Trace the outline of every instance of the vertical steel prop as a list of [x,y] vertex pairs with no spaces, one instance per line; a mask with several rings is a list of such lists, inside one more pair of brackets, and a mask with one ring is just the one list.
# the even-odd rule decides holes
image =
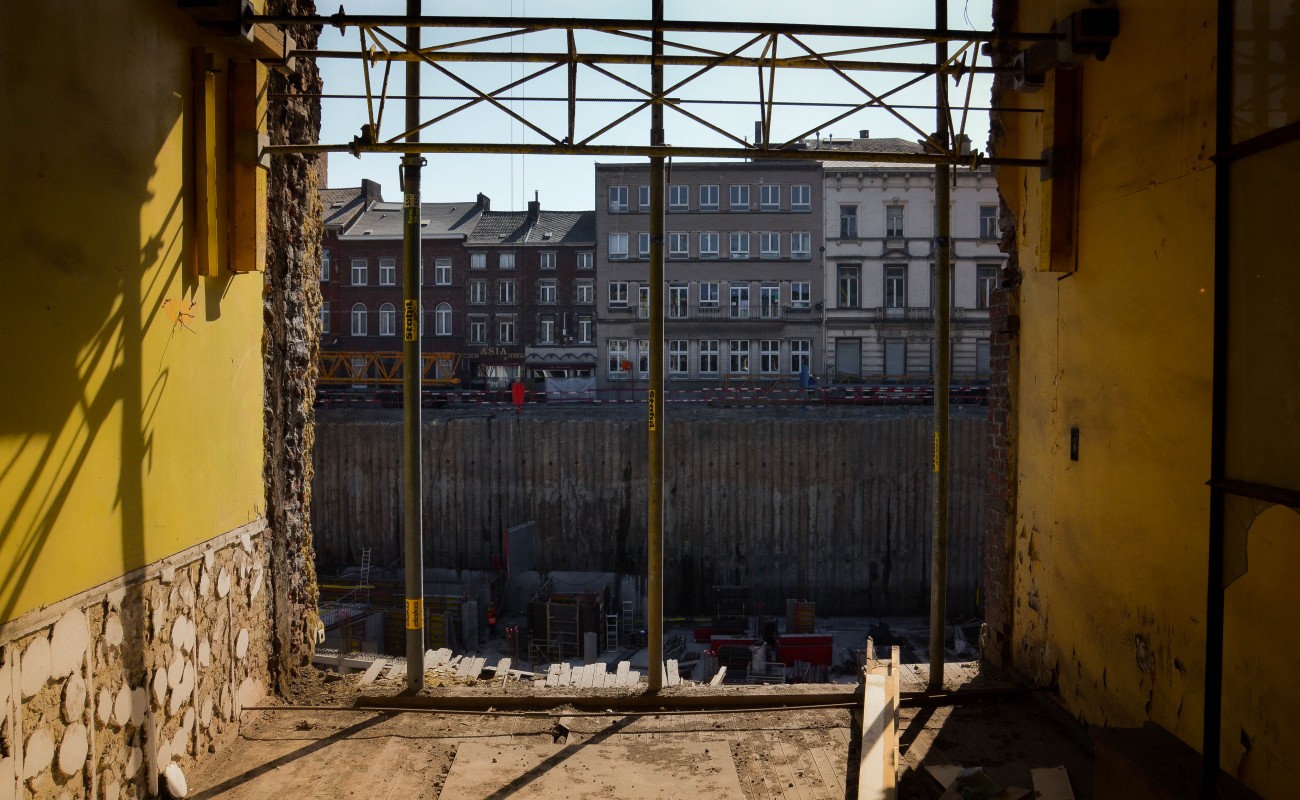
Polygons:
[[[934,414],[933,459],[934,484],[932,522],[929,688],[936,691],[942,688],[945,644],[948,544],[949,440],[950,330],[950,165],[938,164],[935,168],[935,327],[933,407]],[[945,151],[952,141],[949,130],[946,77],[945,73],[936,73],[936,141]],[[936,29],[942,33],[948,28],[946,0],[936,0]],[[936,43],[936,63],[943,64],[948,60],[948,43],[942,40]]]
[[[648,654],[648,693],[658,692],[664,686],[663,639],[663,457],[664,435],[663,403],[664,375],[663,363],[664,329],[663,296],[664,290],[665,162],[664,157],[650,157],[650,191],[651,199],[650,222],[650,373],[648,387],[649,474],[647,616]],[[651,89],[652,97],[650,142],[652,146],[664,144],[663,111],[663,66],[657,59],[663,55],[663,0],[652,0],[653,12],[652,50],[655,60],[651,67]]]
[[[403,461],[404,544],[406,624],[407,692],[414,694],[423,689],[424,618],[423,595],[422,479],[421,451],[422,425],[421,391],[422,365],[420,318],[420,217],[420,180],[424,157],[409,152],[401,159],[401,187],[403,195]],[[411,61],[406,64],[406,128],[413,132],[407,136],[407,142],[419,142],[420,61]],[[407,38],[413,53],[420,47],[420,27],[410,26],[407,30]],[[412,19],[421,15],[420,0],[407,0],[407,13]]]

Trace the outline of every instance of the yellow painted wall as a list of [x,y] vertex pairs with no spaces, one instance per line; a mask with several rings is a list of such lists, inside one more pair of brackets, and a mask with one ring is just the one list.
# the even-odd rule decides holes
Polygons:
[[196,280],[190,271],[193,209],[189,148],[190,48],[200,42],[195,24],[167,0],[0,4],[0,153],[0,186],[5,196],[0,236],[4,281],[0,304],[5,389],[0,396],[0,621],[5,621],[254,520],[262,507],[262,274]]
[[[1088,61],[1083,68],[1083,159],[1079,198],[1077,273],[1048,272],[1039,252],[1039,183],[1037,170],[1002,170],[998,180],[1017,219],[1023,280],[1021,295],[1017,532],[1014,560],[1013,659],[1016,666],[1041,682],[1059,681],[1060,699],[1075,716],[1094,724],[1132,727],[1151,719],[1199,750],[1202,732],[1211,409],[1215,84],[1215,1],[1155,0],[1121,4],[1121,33],[1106,62]],[[1276,601],[1293,582],[1280,565],[1297,563],[1300,528],[1294,520],[1270,521],[1269,534],[1251,542],[1252,559],[1262,548],[1271,564],[1229,589],[1223,766],[1257,789],[1295,785],[1296,712],[1300,694],[1288,665],[1298,654],[1294,621]],[[1042,122],[1034,115],[1008,115],[1007,155],[1039,156]],[[1020,29],[1040,30],[1084,4],[1020,0]],[[1041,109],[1044,94],[1011,95],[1008,100]],[[1080,428],[1080,460],[1069,459],[1070,428]],[[1252,755],[1243,762],[1240,731],[1252,738]]]

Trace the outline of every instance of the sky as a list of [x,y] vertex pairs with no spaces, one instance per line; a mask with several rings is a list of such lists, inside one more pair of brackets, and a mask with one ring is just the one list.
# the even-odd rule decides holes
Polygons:
[[[480,191],[491,198],[493,210],[521,210],[536,192],[545,210],[593,209],[593,157],[434,153],[423,171],[422,199],[427,203],[472,200]],[[816,103],[856,104],[867,100],[861,90],[828,70],[786,69],[777,71],[773,93],[776,100],[803,104],[776,108],[771,138],[782,142],[802,134],[848,139],[867,129],[872,137],[920,138],[920,134],[884,109],[866,109],[831,123],[845,108],[816,107]],[[707,3],[665,0],[666,20],[750,20],[855,25],[929,27],[934,25],[934,4],[893,0],[785,0],[713,0]],[[684,108],[736,136],[752,139],[759,114],[758,72],[752,68],[717,68],[670,93]],[[422,141],[543,144],[548,140],[500,110],[482,103],[422,130]],[[479,0],[472,5],[478,16],[643,18],[649,15],[649,1],[561,2],[557,0]],[[568,71],[563,66],[499,96],[501,103],[557,138],[567,135],[566,104],[545,99],[565,97]],[[602,100],[577,104],[576,138],[580,141],[634,108],[638,92],[586,67],[579,69],[578,97]],[[363,177],[380,183],[386,200],[399,200],[397,155],[369,153],[357,158],[345,153],[329,155],[329,184],[333,187],[359,186]],[[364,99],[327,99],[323,101],[321,143],[349,143],[371,115]],[[543,64],[450,64],[443,66],[478,89],[487,93],[547,67]],[[364,94],[365,68],[360,60],[319,59],[326,94]],[[666,141],[676,145],[734,146],[727,138],[670,109],[665,114]],[[496,52],[554,52],[566,50],[564,31],[545,31],[474,45],[468,49]],[[579,53],[647,53],[650,44],[605,33],[578,31],[576,39]],[[991,0],[949,0],[949,28],[988,30]],[[650,113],[645,109],[592,141],[596,144],[647,144]],[[742,34],[667,34],[668,40],[730,52],[753,38]],[[860,60],[930,62],[936,53],[933,44],[842,56]],[[422,96],[467,97],[469,90],[426,65],[421,72]],[[905,73],[853,72],[850,77],[874,94],[890,91],[914,77]],[[318,47],[323,50],[359,49],[359,31],[326,27]],[[403,134],[404,102],[390,99],[381,118],[380,141]],[[343,7],[350,13],[404,14],[405,0],[352,1]],[[890,97],[892,103],[934,104],[934,82],[928,78]],[[803,44],[821,52],[886,43],[882,40],[806,37]],[[423,29],[423,46],[489,34],[489,30]],[[985,149],[988,129],[987,113],[972,111],[964,126],[977,149]],[[609,65],[604,68],[631,83],[649,88],[649,67]],[[900,110],[921,132],[937,128],[934,110]],[[462,15],[465,4],[424,0],[424,14]],[[423,100],[422,120],[450,110],[464,100]],[[990,80],[979,76],[972,87],[971,106],[987,106]],[[388,81],[390,95],[404,93],[404,63],[394,62]],[[665,85],[671,87],[700,68],[665,67]],[[377,95],[384,80],[385,64],[381,61],[370,67],[370,82]],[[778,44],[778,56],[802,55],[799,45],[784,38]],[[966,83],[950,88],[950,102],[960,106],[968,89]],[[744,55],[759,55],[763,43],[744,49]],[[721,105],[690,101],[728,99]],[[638,160],[603,156],[602,162]],[[667,46],[668,55],[688,52]],[[390,31],[402,39],[404,28]]]

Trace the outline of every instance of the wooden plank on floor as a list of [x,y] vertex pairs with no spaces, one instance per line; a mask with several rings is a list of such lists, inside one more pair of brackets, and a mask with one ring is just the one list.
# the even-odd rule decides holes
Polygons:
[[1064,766],[1049,768],[1037,768],[1031,769],[1032,784],[1037,796],[1041,800],[1074,800],[1074,795],[1067,771]]
[[727,667],[722,665],[710,681],[709,686],[718,686],[722,685],[726,675]]
[[407,672],[407,665],[404,659],[402,660],[394,660],[388,674],[387,678],[395,678],[405,676]]
[[375,661],[365,672],[360,679],[359,685],[364,686],[373,683],[378,677],[380,673],[393,662],[389,659],[380,658]]
[[951,785],[961,771],[963,767],[950,765],[931,765],[925,767],[926,772],[939,783],[942,788],[946,789]]
[[886,677],[882,675],[866,675],[864,685],[862,735],[858,775],[858,796],[860,800],[886,800],[886,788],[884,784],[884,777],[887,761],[885,737],[887,705]]
[[835,768],[835,762],[824,747],[814,746],[810,740],[806,740],[807,744],[807,750],[824,785],[831,796],[842,798],[846,791],[844,770]]
[[452,651],[448,648],[441,648],[434,652],[434,660],[435,666],[445,665],[452,657]]
[[780,792],[779,796],[788,800],[804,800],[800,791],[796,785],[794,771],[784,758],[776,757],[780,750],[779,746],[780,742],[777,736],[767,732],[764,736],[766,747],[773,756],[766,761],[771,765]]

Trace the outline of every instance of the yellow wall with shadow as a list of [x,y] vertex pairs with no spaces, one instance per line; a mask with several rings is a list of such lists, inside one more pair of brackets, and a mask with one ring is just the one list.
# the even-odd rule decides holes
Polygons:
[[[0,392],[0,623],[257,519],[263,504],[262,273],[196,279],[193,272],[194,222],[191,48],[202,42],[195,23],[165,0],[125,3],[94,0],[84,3],[6,3],[0,9],[5,75],[0,91],[5,219],[0,231],[6,289],[0,296],[0,341],[4,342],[5,391]],[[218,69],[226,63],[216,44]],[[217,72],[218,98],[225,78]]]

